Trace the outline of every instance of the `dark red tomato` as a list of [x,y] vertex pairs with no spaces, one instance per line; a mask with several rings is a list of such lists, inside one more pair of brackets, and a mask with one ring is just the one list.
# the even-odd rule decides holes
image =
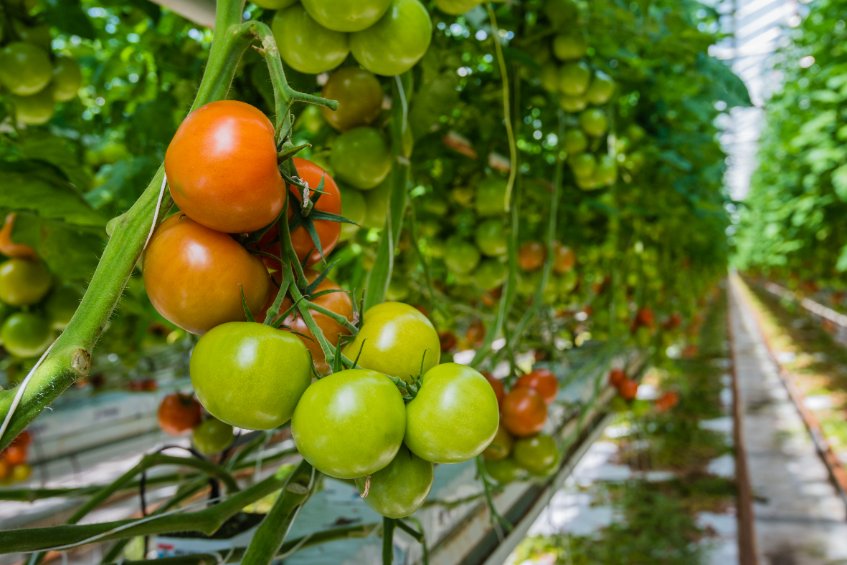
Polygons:
[[558,390],[558,380],[551,370],[544,368],[538,368],[520,377],[515,384],[515,388],[520,387],[526,387],[534,389],[539,393],[548,405],[555,401]]
[[484,371],[483,370],[482,374],[490,384],[495,393],[497,399],[498,405],[502,407],[503,400],[506,395],[505,388],[502,381],[493,376],[490,372]]
[[260,110],[246,103],[232,100],[223,100],[210,103],[192,112],[179,127],[166,152],[165,167],[172,198],[179,208],[195,221],[207,227],[221,232],[236,233],[256,231],[268,225],[276,219],[282,210],[285,198],[284,185],[278,169],[274,127],[270,121]]
[[502,423],[512,435],[519,437],[526,437],[537,433],[541,431],[547,418],[547,406],[542,396],[532,388],[521,387],[511,390],[505,397],[502,404]]
[[199,425],[202,419],[202,409],[200,403],[190,394],[173,393],[164,397],[161,402],[157,412],[157,419],[162,430],[171,435],[178,435]]
[[638,384],[635,380],[627,379],[622,382],[618,388],[620,395],[626,400],[632,400],[636,398],[638,389]]
[[667,391],[660,396],[656,401],[655,404],[657,411],[661,412],[665,412],[671,409],[677,405],[679,401],[679,396],[677,392],[673,391]]
[[156,230],[145,252],[143,263],[143,279],[149,299],[159,313],[174,324],[190,332],[200,334],[221,323],[245,319],[242,303],[243,296],[251,312],[257,313],[264,307],[270,288],[270,281],[266,268],[259,259],[251,255],[229,235],[209,229],[193,221],[183,214],[176,214],[163,222]]
[[446,331],[442,332],[439,332],[439,338],[441,345],[441,351],[444,352],[449,351],[456,347],[458,341],[456,336],[454,332],[450,331]]
[[618,368],[613,368],[609,374],[608,380],[610,385],[615,387],[619,387],[627,378],[626,373],[622,369]]

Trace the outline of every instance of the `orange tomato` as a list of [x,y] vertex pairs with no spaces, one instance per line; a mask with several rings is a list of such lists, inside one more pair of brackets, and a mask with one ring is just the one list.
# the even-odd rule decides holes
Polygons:
[[539,368],[525,374],[518,379],[515,384],[515,388],[520,387],[527,387],[536,390],[543,398],[546,404],[551,404],[556,398],[558,390],[558,380],[553,372],[545,368]]
[[528,272],[538,270],[543,266],[546,255],[545,247],[542,243],[534,241],[522,243],[519,249],[518,254],[518,264],[521,270]]
[[538,433],[542,430],[547,417],[547,405],[541,395],[534,389],[526,387],[517,387],[505,395],[502,405],[502,416],[501,420],[506,429],[514,436],[525,437]]

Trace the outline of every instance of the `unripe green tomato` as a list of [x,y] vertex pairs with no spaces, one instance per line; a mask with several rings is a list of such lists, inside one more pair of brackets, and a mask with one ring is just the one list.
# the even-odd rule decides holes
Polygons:
[[338,101],[338,108],[334,111],[328,108],[321,108],[321,112],[326,121],[335,129],[339,131],[345,131],[355,127],[367,125],[373,122],[381,112],[384,95],[382,87],[377,79],[372,73],[357,67],[342,67],[331,74],[322,90],[322,97]]
[[487,259],[481,262],[473,274],[473,280],[476,286],[485,291],[492,290],[502,285],[505,281],[508,275],[508,269],[506,265],[496,260]]
[[330,476],[343,479],[353,479],[370,475],[384,468],[392,461],[402,445],[405,427],[405,408],[402,396],[394,383],[385,375],[372,370],[354,369],[331,374],[315,382],[306,390],[296,408],[291,425],[292,436],[301,455],[319,471]]
[[350,34],[350,49],[354,57],[364,68],[378,75],[393,76],[401,74],[412,68],[426,53],[432,38],[432,24],[427,9],[417,0],[392,0],[388,10],[372,27]]
[[51,50],[52,37],[50,31],[49,26],[45,25],[37,25],[31,26],[27,25],[21,21],[15,21],[14,27],[20,37],[20,41],[34,45],[42,49],[47,52]]
[[208,418],[195,427],[192,433],[192,441],[196,450],[205,455],[211,455],[219,453],[231,445],[233,441],[233,427],[215,418]]
[[600,184],[604,186],[610,186],[616,182],[617,178],[617,164],[613,156],[606,154],[600,157],[594,172],[594,179]]
[[340,239],[345,240],[349,239],[358,231],[365,220],[367,211],[367,207],[365,197],[362,192],[351,188],[346,188],[341,190],[342,200],[342,215],[355,224],[345,223],[341,223],[341,232]]
[[375,188],[387,178],[392,168],[392,158],[388,147],[378,130],[368,127],[359,127],[347,131],[338,136],[332,145],[331,162],[333,171],[340,180],[356,188],[364,190]]
[[3,323],[0,334],[4,348],[15,357],[26,358],[39,356],[45,351],[52,341],[53,335],[49,323],[43,318],[35,314],[27,312],[18,312],[9,316]]
[[0,266],[0,301],[13,306],[25,306],[40,302],[50,289],[52,282],[50,273],[41,261],[16,258],[6,260]]
[[43,90],[51,80],[52,72],[52,66],[47,52],[42,48],[27,42],[15,42],[7,45],[0,52],[0,83],[13,94],[21,96],[27,96],[35,94]]
[[562,94],[558,97],[559,105],[565,112],[572,113],[580,112],[586,108],[587,108],[587,100],[581,96],[570,96]]
[[466,275],[472,272],[478,266],[480,259],[480,254],[476,246],[466,241],[459,239],[451,239],[447,245],[447,252],[444,260],[447,267],[451,272],[457,275]]
[[559,88],[559,75],[558,66],[552,63],[549,63],[542,66],[540,74],[540,80],[543,89],[551,93],[558,92]]
[[428,318],[418,310],[410,305],[398,302],[385,302],[369,308],[364,314],[362,326],[353,341],[344,348],[344,354],[350,359],[358,359],[358,366],[363,368],[398,377],[408,382],[436,365],[440,358],[440,342],[437,332]]
[[585,97],[591,104],[598,105],[606,104],[611,98],[615,89],[615,82],[606,74],[601,71],[596,71],[590,85],[585,93]]
[[581,153],[568,158],[568,162],[576,178],[579,179],[591,178],[593,176],[596,165],[596,160],[593,154],[589,153]]
[[503,485],[522,480],[526,477],[527,473],[524,469],[518,466],[512,458],[500,460],[485,461],[485,469],[490,478],[498,484]]
[[45,304],[45,311],[52,327],[57,330],[61,330],[65,328],[79,305],[81,298],[80,294],[73,288],[65,286],[61,286],[53,290],[48,297]]
[[596,108],[592,108],[582,112],[579,117],[579,123],[583,130],[589,135],[595,137],[599,137],[605,134],[608,129],[608,120],[605,114],[602,110]]
[[489,445],[496,434],[499,424],[499,407],[496,396],[491,386],[482,374],[470,367],[453,363],[445,363],[434,367],[424,374],[420,388],[414,399],[408,403],[406,411],[407,417],[405,444],[414,453],[425,460],[435,463],[455,463],[467,460],[481,453]]
[[572,27],[577,24],[578,14],[578,9],[573,0],[546,0],[544,7],[544,12],[553,25],[553,29],[564,29]]
[[283,60],[294,69],[304,73],[316,74],[332,70],[342,63],[349,53],[348,34],[327,29],[314,20],[301,5],[296,4],[275,13],[272,23],[272,31]]
[[501,423],[494,438],[487,448],[484,450],[483,455],[486,461],[497,461],[505,459],[510,455],[514,441],[512,437]]
[[566,131],[563,137],[563,144],[568,155],[575,155],[584,152],[588,147],[588,139],[582,131],[574,128]]
[[28,125],[42,125],[48,122],[52,118],[55,108],[55,101],[50,86],[35,94],[27,96],[12,95],[11,99],[15,109],[15,116],[18,122]]
[[401,301],[406,299],[409,295],[409,288],[402,278],[393,278],[390,282],[387,291],[386,289],[385,299],[391,301]]
[[540,271],[537,271],[529,273],[519,273],[518,282],[516,290],[517,294],[521,296],[530,296],[534,294],[535,290],[540,282]]
[[385,13],[391,4],[391,0],[302,0],[303,6],[312,18],[327,29],[342,32],[355,32],[364,30],[374,25]]
[[562,94],[575,97],[583,95],[589,85],[591,78],[591,69],[583,62],[574,62],[563,65],[559,70],[559,89]]
[[55,101],[67,101],[75,98],[82,84],[82,74],[79,65],[73,58],[64,56],[58,56],[54,62],[52,80],[51,84],[52,88],[52,96]]
[[[406,447],[402,446],[390,464],[386,467],[370,476],[367,495],[362,498],[369,506],[382,515],[391,518],[403,518],[412,514],[422,505],[431,489],[433,481],[433,465],[411,453]],[[358,490],[363,496],[368,481],[367,476],[355,480]]]
[[461,15],[481,4],[481,0],[435,0],[435,4],[438,9],[447,14],[456,16]]
[[495,257],[505,255],[508,250],[508,241],[507,228],[500,219],[490,219],[481,223],[477,228],[475,235],[475,240],[478,247],[482,253],[488,256]]
[[553,42],[553,53],[559,60],[566,61],[580,59],[587,53],[587,43],[584,37],[578,33],[563,33],[555,36]]
[[540,434],[531,437],[518,439],[513,445],[512,456],[517,464],[535,476],[547,476],[557,469],[559,458],[559,453],[554,439],[550,435]]
[[475,205],[477,213],[481,216],[492,216],[506,213],[506,206],[505,197],[508,185],[507,180],[501,177],[495,176],[489,176],[479,182],[476,188]]
[[264,9],[273,10],[281,10],[286,8],[296,3],[299,0],[251,0],[253,4],[254,4]]
[[265,430],[278,427],[290,419],[299,399],[310,383],[312,368],[309,353],[299,338],[292,333],[255,322],[229,322],[214,327],[200,338],[193,350],[190,361],[190,375],[197,397],[210,414],[227,423],[246,429]]

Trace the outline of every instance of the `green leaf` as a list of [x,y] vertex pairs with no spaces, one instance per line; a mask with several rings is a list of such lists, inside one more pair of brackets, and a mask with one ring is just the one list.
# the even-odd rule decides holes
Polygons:
[[840,166],[832,172],[831,181],[836,193],[841,200],[847,202],[847,164]]
[[68,35],[76,35],[83,38],[90,39],[95,39],[95,30],[82,7],[80,0],[47,0],[46,18],[49,23]]
[[14,235],[15,240],[33,246],[52,272],[63,281],[71,281],[88,282],[96,266],[105,243],[105,234],[100,230],[94,231],[22,212],[16,219]]

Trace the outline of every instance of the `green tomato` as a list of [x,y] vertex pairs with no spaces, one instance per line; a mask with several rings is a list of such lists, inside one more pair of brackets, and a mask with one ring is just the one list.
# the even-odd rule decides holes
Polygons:
[[295,70],[305,73],[316,74],[332,70],[345,60],[349,52],[348,38],[347,34],[326,29],[314,20],[301,5],[297,4],[276,13],[272,21],[272,28],[282,59]]
[[568,129],[563,136],[563,144],[568,155],[575,155],[584,152],[588,147],[588,139],[582,131],[578,129]]
[[508,184],[506,179],[494,176],[489,176],[482,180],[476,187],[475,206],[477,213],[481,216],[492,216],[506,213],[506,208],[505,197],[507,190]]
[[286,8],[296,3],[299,0],[251,0],[253,4],[254,4],[264,9],[273,10],[281,10]]
[[43,318],[32,313],[24,312],[18,312],[8,317],[0,329],[0,338],[6,350],[16,357],[25,358],[35,357],[41,355],[51,343],[53,336],[49,323]]
[[51,275],[43,263],[37,260],[32,260],[17,258],[7,260],[0,265],[0,301],[13,306],[23,306],[30,305],[40,302],[50,289],[52,282]]
[[219,453],[231,445],[233,441],[233,427],[215,418],[208,418],[195,427],[192,433],[192,441],[196,450],[205,455],[211,455]]
[[385,295],[385,299],[389,301],[401,301],[407,299],[411,290],[403,279],[395,277],[390,282]]
[[336,175],[340,180],[360,189],[365,190],[375,188],[387,178],[392,168],[392,156],[382,136],[377,129],[367,127],[358,127],[343,133],[336,138],[332,146],[331,161],[332,167]]
[[372,370],[355,369],[337,372],[314,382],[302,396],[294,413],[291,426],[292,436],[301,455],[319,471],[330,476],[343,479],[353,479],[373,474],[389,465],[402,445],[405,426],[405,408],[402,396],[394,383],[385,375]]
[[[14,27],[18,34],[21,41],[37,46],[47,52],[49,52],[51,48],[52,39],[49,26],[45,25],[37,25],[31,26],[27,25],[21,21],[15,21]],[[31,3],[36,3],[37,1]]]
[[428,318],[418,310],[410,305],[398,302],[384,302],[369,309],[364,313],[362,326],[353,341],[344,348],[344,354],[351,359],[358,359],[358,366],[363,368],[398,377],[408,382],[436,365],[441,355],[440,342],[437,332]]
[[589,135],[595,137],[599,137],[605,134],[608,129],[608,120],[605,114],[601,109],[593,108],[582,112],[579,117],[579,122],[582,129]]
[[412,68],[427,51],[432,37],[432,24],[426,8],[417,0],[392,0],[390,7],[377,23],[365,30],[350,34],[350,48],[353,55],[364,68],[378,75],[393,76],[401,74]]
[[594,77],[585,93],[585,97],[591,104],[598,105],[606,104],[611,98],[615,89],[615,82],[606,74],[601,71],[596,71]]
[[472,272],[478,266],[480,259],[480,253],[476,246],[466,241],[459,239],[451,239],[447,245],[447,252],[444,260],[448,270],[457,275],[466,275]]
[[559,73],[557,65],[549,63],[542,66],[540,74],[540,79],[542,87],[546,91],[551,93],[559,91]]
[[12,95],[11,99],[15,109],[15,116],[18,122],[28,125],[42,125],[48,122],[52,117],[54,113],[54,106],[55,102],[50,86],[33,95],[25,96]]
[[391,177],[390,176],[375,188],[364,192],[366,207],[365,217],[362,226],[368,228],[382,229],[385,225],[389,209],[392,189]]
[[568,157],[568,162],[575,176],[579,179],[591,178],[596,167],[596,160],[593,154],[589,153],[582,153]]
[[321,112],[328,123],[335,129],[339,131],[345,131],[354,127],[367,125],[375,121],[381,112],[384,95],[382,87],[377,79],[372,73],[357,67],[342,67],[331,74],[322,91],[322,97],[338,101],[338,108],[334,111],[328,108],[321,108]]
[[365,197],[362,192],[351,188],[348,188],[341,191],[342,199],[342,215],[353,222],[355,224],[345,223],[341,223],[341,239],[344,240],[350,239],[360,228],[365,221],[367,208]]
[[514,441],[512,437],[501,423],[494,438],[487,448],[484,450],[483,455],[486,461],[497,461],[505,459],[510,455]]
[[445,363],[432,368],[424,374],[419,391],[415,397],[407,406],[406,432],[405,443],[410,450],[421,458],[434,463],[455,463],[467,460],[481,453],[491,442],[496,435],[499,424],[499,408],[496,396],[491,386],[482,374],[470,367],[453,363]]
[[517,465],[513,459],[508,458],[502,460],[486,461],[485,465],[485,469],[490,478],[498,484],[503,485],[522,480],[526,478],[527,472],[522,468]]
[[45,304],[45,311],[52,327],[57,330],[61,330],[65,328],[79,305],[81,298],[80,294],[73,288],[65,286],[61,286],[53,290],[48,297]]
[[81,70],[78,64],[72,57],[60,56],[54,61],[52,81],[52,96],[55,101],[67,101],[73,99],[77,94],[82,84],[82,75]]
[[447,14],[456,16],[461,15],[481,4],[481,0],[435,0],[435,4],[438,9]]
[[302,0],[302,4],[311,17],[327,29],[342,32],[355,32],[367,29],[374,25],[388,10],[391,0]]
[[617,178],[617,164],[615,158],[610,155],[606,154],[600,157],[593,175],[595,180],[601,185],[606,186],[610,186],[616,182]]
[[507,230],[502,221],[498,219],[490,219],[481,223],[477,228],[475,235],[475,240],[478,247],[483,254],[494,257],[505,255],[508,250],[508,237]]
[[309,354],[299,337],[289,332],[254,322],[230,322],[216,326],[200,338],[192,353],[190,361],[190,377],[198,398],[209,413],[227,423],[246,429],[263,430],[276,428],[289,420],[300,397],[309,385],[311,378],[311,363]]
[[586,99],[580,96],[570,96],[561,94],[558,98],[560,108],[569,113],[575,113],[580,112],[586,108],[588,104]]
[[433,465],[412,454],[407,448],[402,447],[388,466],[370,476],[370,483],[367,487],[367,496],[364,495],[368,478],[356,478],[356,484],[367,504],[381,515],[391,518],[403,518],[412,514],[422,505],[431,489],[433,481]]
[[0,83],[13,94],[21,96],[27,96],[35,94],[43,90],[51,80],[52,68],[48,54],[44,49],[30,43],[20,42],[14,42],[6,46],[0,53]]
[[584,94],[588,87],[591,79],[591,69],[583,62],[575,62],[563,65],[559,70],[559,89],[561,93],[570,96],[580,96]]
[[556,57],[563,61],[574,60],[582,58],[587,52],[588,47],[585,39],[580,33],[563,33],[555,36],[553,42],[553,52]]
[[572,27],[578,24],[578,8],[573,0],[547,0],[544,5],[544,12],[553,25],[553,29],[563,29]]
[[512,456],[517,464],[534,475],[541,476],[547,476],[557,469],[559,458],[558,449],[554,440],[550,435],[540,434],[532,437],[518,439],[513,445]]
[[477,287],[485,291],[492,290],[502,285],[505,281],[508,275],[508,269],[506,265],[496,260],[484,260],[479,265],[473,275],[473,281]]

